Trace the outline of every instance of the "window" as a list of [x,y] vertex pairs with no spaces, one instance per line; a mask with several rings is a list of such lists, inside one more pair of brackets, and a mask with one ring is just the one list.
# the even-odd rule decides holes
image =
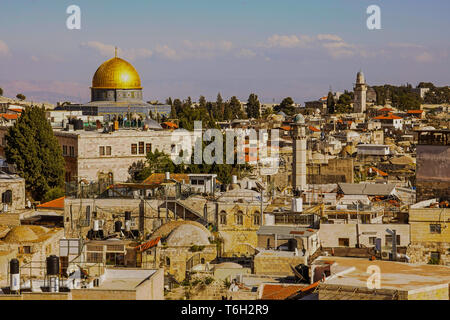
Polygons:
[[338,240],[339,246],[344,247],[349,247],[349,238],[339,238]]
[[105,154],[105,147],[104,146],[100,146],[99,148],[99,152],[100,156],[104,156]]
[[236,215],[236,224],[239,225],[243,225],[243,215],[242,211],[239,211]]
[[131,154],[137,154],[137,144],[131,144]]
[[152,148],[152,145],[148,143],[146,145],[146,154],[150,153]]
[[369,244],[371,245],[375,245],[376,243],[376,237],[369,237]]
[[[385,245],[388,246],[392,246],[392,235],[386,235],[385,241]],[[396,245],[399,246],[400,244],[400,235],[397,235],[396,238]]]
[[7,204],[12,204],[12,191],[10,190],[8,190],[3,193],[2,194],[2,203]]
[[87,224],[90,224],[90,216],[91,218],[90,213],[91,213],[90,210],[91,209],[89,204],[87,207],[86,205],[86,218]]
[[119,253],[107,252],[106,255],[106,265],[120,266],[124,266],[124,255],[123,253]]
[[253,221],[254,225],[260,225],[260,214],[257,210],[254,214],[254,218]]
[[144,142],[139,142],[139,154],[144,154]]
[[107,146],[106,149],[106,155],[111,155],[111,146]]
[[23,249],[23,253],[27,254],[31,254],[32,253],[31,248],[31,246],[24,246]]
[[430,260],[436,263],[439,263],[440,259],[440,253],[438,252],[431,252],[430,255]]
[[103,253],[101,252],[87,252],[87,262],[90,263],[102,263],[103,261]]
[[171,153],[174,154],[176,153],[176,146],[177,145],[173,144],[171,146]]
[[170,258],[168,257],[166,257],[165,261],[166,259],[166,265],[169,266],[170,266]]
[[63,147],[63,155],[67,155],[67,146],[65,145],[63,145],[62,149]]
[[73,157],[75,156],[74,147],[72,146],[69,147],[70,156]]
[[226,213],[225,211],[222,211],[219,216],[219,220],[220,218],[219,222],[221,225],[225,225],[227,224]]
[[441,234],[441,224],[430,224],[430,233]]

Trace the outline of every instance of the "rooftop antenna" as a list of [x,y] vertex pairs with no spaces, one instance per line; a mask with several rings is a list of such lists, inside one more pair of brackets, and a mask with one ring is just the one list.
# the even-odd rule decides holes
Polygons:
[[115,46],[115,58],[117,58],[117,54],[118,50],[117,46]]

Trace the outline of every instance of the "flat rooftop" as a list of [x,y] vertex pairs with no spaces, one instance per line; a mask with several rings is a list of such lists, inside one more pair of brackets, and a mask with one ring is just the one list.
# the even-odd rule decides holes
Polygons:
[[[386,289],[403,290],[407,291],[425,288],[438,285],[450,284],[450,267],[437,265],[412,264],[390,261],[385,261],[379,260],[371,261],[367,259],[323,256],[319,256],[312,264],[318,264],[325,261],[329,263],[334,263],[331,270],[332,274],[339,272],[339,275],[326,281],[326,284],[344,285],[358,287],[366,287],[370,274],[366,272],[368,267],[372,265],[378,266],[381,271],[381,289]],[[346,267],[349,272],[344,272]]]

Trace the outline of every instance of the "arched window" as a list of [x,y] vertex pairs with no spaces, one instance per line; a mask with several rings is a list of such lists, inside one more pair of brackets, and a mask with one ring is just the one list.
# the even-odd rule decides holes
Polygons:
[[224,225],[228,224],[227,223],[227,215],[225,211],[221,211],[219,215],[219,224]]
[[201,258],[201,264],[205,264],[205,258]]
[[253,220],[254,225],[260,225],[260,219],[261,221],[260,213],[261,212],[257,211],[254,213]]
[[12,204],[12,191],[10,190],[8,190],[2,193],[2,203],[7,204]]
[[242,211],[238,211],[236,215],[236,224],[239,225],[243,225],[243,213]]

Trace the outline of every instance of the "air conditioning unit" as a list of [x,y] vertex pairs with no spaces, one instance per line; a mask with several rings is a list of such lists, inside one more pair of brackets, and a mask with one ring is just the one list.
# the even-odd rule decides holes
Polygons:
[[381,254],[381,259],[384,260],[391,260],[392,254],[392,250],[390,249],[382,249]]

